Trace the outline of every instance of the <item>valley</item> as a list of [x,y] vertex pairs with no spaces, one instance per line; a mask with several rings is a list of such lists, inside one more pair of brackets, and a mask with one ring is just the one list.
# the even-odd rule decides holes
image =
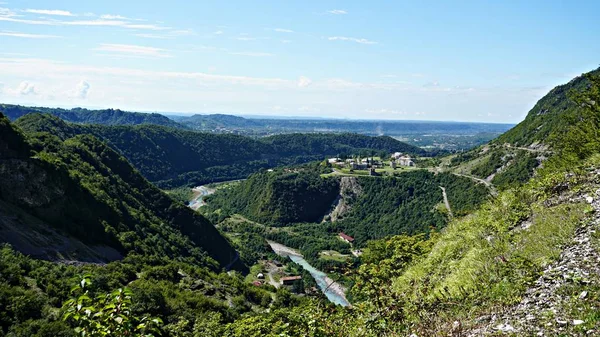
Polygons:
[[[597,218],[600,158],[598,110],[599,74],[598,69],[547,93],[521,124],[489,142],[460,152],[431,151],[387,137],[339,133],[283,134],[261,138],[219,133],[204,133],[172,125],[159,116],[137,116],[114,110],[109,116],[77,109],[75,113],[106,118],[99,124],[65,122],[71,112],[61,110],[44,115],[39,107],[13,121],[0,114],[0,295],[0,332],[8,336],[71,336],[82,321],[73,318],[77,310],[112,310],[108,299],[122,299],[129,308],[124,317],[142,330],[153,326],[166,336],[246,336],[279,335],[350,336],[542,334],[588,336],[599,331],[597,270],[586,258],[598,258]],[[145,326],[148,317],[160,318]]]

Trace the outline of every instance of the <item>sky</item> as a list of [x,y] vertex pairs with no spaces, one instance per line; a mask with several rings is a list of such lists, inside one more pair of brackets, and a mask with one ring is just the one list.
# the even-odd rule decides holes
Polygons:
[[552,88],[600,65],[600,19],[600,1],[399,1],[179,1],[113,1],[34,1],[0,0],[0,102],[55,107],[119,108],[132,111],[192,113],[227,113],[240,115],[307,116],[359,119],[432,120],[516,123],[521,121],[539,98]]

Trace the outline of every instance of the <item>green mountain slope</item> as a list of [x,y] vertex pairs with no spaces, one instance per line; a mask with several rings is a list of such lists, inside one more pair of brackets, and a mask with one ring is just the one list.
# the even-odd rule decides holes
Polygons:
[[78,125],[66,123],[53,116],[37,114],[29,114],[16,121],[17,125],[27,132],[47,131],[64,139],[79,134],[91,134],[105,141],[129,160],[145,177],[163,187],[170,187],[244,178],[261,168],[271,167],[284,164],[293,164],[322,159],[326,156],[364,152],[369,153],[381,151],[393,152],[397,151],[421,154],[426,153],[417,147],[411,146],[388,137],[373,137],[350,134],[327,135],[323,134],[301,134],[281,135],[258,139],[234,135],[202,133],[175,129],[153,125],[125,126]]
[[0,147],[0,200],[47,223],[54,230],[92,246],[105,246],[124,255],[138,255],[150,260],[162,260],[177,259],[195,261],[200,264],[225,267],[233,262],[232,267],[243,269],[243,265],[235,262],[237,254],[226,241],[206,219],[179,203],[175,202],[145,179],[120,155],[91,135],[80,135],[62,140],[47,132],[31,134],[28,145],[23,135],[10,124],[4,116],[0,116],[0,132],[2,143]]
[[41,107],[28,107],[16,105],[0,104],[0,111],[11,120],[15,120],[27,114],[34,113],[46,113],[51,114],[69,122],[81,124],[123,125],[129,125],[152,124],[172,127],[177,128],[183,128],[183,126],[163,115],[155,113],[145,113],[129,112],[116,109],[92,110],[81,108],[66,109]]
[[580,114],[582,106],[575,102],[573,95],[590,87],[590,82],[587,76],[595,76],[600,75],[600,68],[575,78],[566,84],[558,86],[553,89],[536,103],[524,120],[513,128],[497,138],[494,142],[499,143],[508,143],[519,146],[528,146],[534,143],[539,143],[551,146],[557,141],[559,136],[565,132],[572,123],[572,119]]

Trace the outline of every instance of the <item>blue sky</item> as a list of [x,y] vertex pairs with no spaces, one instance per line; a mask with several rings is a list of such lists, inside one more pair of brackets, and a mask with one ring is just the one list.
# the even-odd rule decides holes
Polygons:
[[219,113],[358,118],[517,122],[523,119],[529,109],[551,88],[600,65],[599,21],[600,1],[207,1],[22,1],[0,0],[0,102],[65,107],[117,108],[139,111],[198,113]]

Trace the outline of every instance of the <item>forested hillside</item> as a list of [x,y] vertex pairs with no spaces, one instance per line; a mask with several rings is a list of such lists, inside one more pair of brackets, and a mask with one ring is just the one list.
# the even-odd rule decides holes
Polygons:
[[259,140],[237,135],[200,133],[152,125],[130,126],[109,126],[68,124],[54,116],[38,114],[28,114],[15,123],[27,132],[47,131],[64,139],[80,134],[91,134],[103,140],[116,149],[125,157],[148,179],[162,187],[173,187],[244,178],[260,169],[285,164],[297,164],[343,154],[371,154],[381,152],[403,151],[416,154],[425,153],[420,149],[387,137],[373,137],[349,134],[326,135],[316,134],[305,135],[299,134],[274,136]]
[[[282,169],[254,174],[248,180],[227,189],[222,189],[207,199],[208,205],[201,210],[217,223],[236,213],[264,225],[276,227],[286,225],[292,228],[262,233],[269,238],[301,250],[310,258],[318,253],[317,245],[323,249],[337,249],[339,241],[336,235],[341,231],[353,236],[359,246],[370,240],[398,234],[417,234],[438,231],[448,223],[448,213],[444,206],[441,187],[445,188],[451,206],[456,216],[467,214],[475,209],[488,198],[488,191],[485,186],[474,182],[470,179],[446,173],[434,174],[424,170],[403,173],[395,177],[356,177],[358,193],[346,203],[346,211],[339,215],[337,220],[320,222],[330,212],[336,197],[345,198],[340,188],[340,176],[323,177],[319,175],[321,166],[313,165],[298,168]],[[323,246],[323,240],[330,242]]]
[[233,188],[221,190],[214,196],[210,197],[211,207],[220,208],[221,215],[240,213],[257,222],[274,226],[282,226],[298,222],[310,222],[319,221],[329,209],[338,194],[339,188],[339,181],[334,178],[321,178],[318,172],[302,170],[279,169],[275,171],[253,174],[250,178]]
[[58,108],[34,107],[29,107],[16,105],[0,104],[0,112],[13,121],[27,114],[34,113],[47,113],[58,117],[66,121],[74,123],[83,124],[120,125],[131,125],[150,124],[166,126],[177,128],[184,128],[183,126],[163,115],[155,113],[145,113],[129,112],[116,109],[92,110],[81,108],[66,109]]
[[[120,255],[136,255],[155,262],[175,259],[188,260],[216,268],[227,266],[235,260],[236,253],[227,242],[206,219],[179,203],[175,202],[164,193],[152,185],[130,166],[124,158],[91,135],[80,135],[62,140],[48,132],[29,134],[28,144],[22,134],[12,126],[4,116],[0,116],[2,141],[0,168],[0,196],[5,212],[13,212],[17,222],[25,226],[32,225],[19,218],[21,213],[26,213],[44,222],[51,228],[67,237],[71,237],[95,248],[97,256],[85,256],[83,252],[72,251],[68,247],[44,254],[57,259],[68,251],[73,258],[104,261],[113,260]],[[4,238],[14,237],[14,242],[27,246],[28,228],[5,228]],[[232,266],[243,270],[244,266],[239,263]]]
[[585,109],[577,100],[577,97],[581,92],[590,88],[591,84],[589,76],[598,76],[600,73],[600,68],[585,75],[579,76],[575,78],[568,83],[556,87],[543,97],[537,103],[530,111],[524,121],[523,121],[496,139],[494,143],[510,143],[519,146],[528,146],[534,143],[539,143],[550,146],[556,145],[560,140],[571,125],[578,123]]

